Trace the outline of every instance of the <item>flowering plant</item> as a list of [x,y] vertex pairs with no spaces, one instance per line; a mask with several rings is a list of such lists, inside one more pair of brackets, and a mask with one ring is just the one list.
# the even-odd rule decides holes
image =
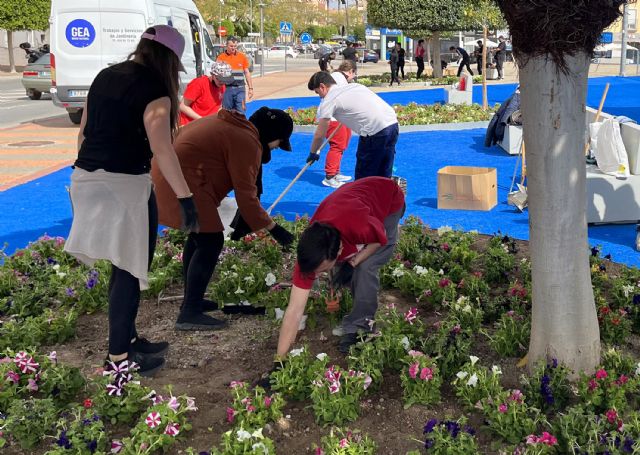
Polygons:
[[358,431],[345,430],[337,428],[332,428],[329,434],[322,438],[321,447],[315,447],[315,455],[374,455],[376,450],[376,443],[366,435],[361,435]]
[[628,405],[627,394],[637,391],[638,386],[638,382],[637,378],[627,376],[624,374],[618,374],[614,371],[608,371],[603,368],[599,368],[594,375],[586,375],[582,373],[578,385],[578,395],[585,406],[589,410],[596,413],[602,413],[613,408],[622,411],[626,409]]
[[418,316],[419,313],[417,308],[411,308],[404,313],[399,311],[394,304],[389,304],[380,312],[376,319],[380,331],[372,335],[376,349],[384,356],[384,365],[395,370],[399,370],[403,368],[403,360],[406,354],[417,342],[424,333],[424,325]]
[[[217,301],[223,303],[235,303],[246,301],[257,300],[257,296],[268,291],[271,285],[275,284],[276,280],[273,273],[273,269],[262,262],[254,258],[241,257],[237,255],[227,255],[221,260],[221,264],[218,268],[218,275],[217,279],[212,281],[209,287],[212,298]],[[270,281],[267,277],[269,275],[273,276],[274,280],[268,285]]]
[[53,444],[53,448],[48,451],[46,455],[59,455],[77,453],[77,454],[90,453],[104,453],[107,451],[108,439],[104,424],[101,418],[91,408],[77,407],[71,410],[66,418],[61,419],[57,424],[58,432]]
[[572,394],[568,378],[569,374],[569,370],[563,365],[559,364],[556,359],[552,359],[549,363],[543,361],[538,364],[531,376],[525,375],[521,375],[521,382],[525,396],[529,405],[544,411],[548,411],[564,409]]
[[99,415],[112,424],[132,422],[148,405],[147,398],[155,396],[155,392],[140,384],[139,377],[136,373],[138,366],[133,362],[124,361],[119,364],[111,363],[102,371],[102,375],[93,379],[92,384],[96,390],[93,396],[92,403]]
[[270,380],[272,389],[293,400],[302,401],[308,398],[311,392],[313,379],[325,369],[328,362],[328,356],[323,353],[317,355],[316,358],[312,358],[306,345],[301,348],[292,350],[289,354],[286,359],[280,361],[280,368],[271,373]]
[[76,329],[76,325],[78,313],[75,309],[70,308],[63,311],[46,308],[41,313],[34,316],[28,316],[23,318],[15,315],[10,316],[0,324],[0,350],[4,350],[8,348],[15,349],[19,349],[25,346],[37,347],[44,344],[55,344],[64,342],[74,336]]
[[[276,453],[274,445],[272,440],[262,434],[262,428],[248,431],[241,427],[226,432],[222,436],[222,440],[219,448],[214,448],[209,452],[200,452],[199,455],[244,455],[248,454],[263,455],[272,455]],[[186,452],[191,455],[196,455],[192,449]]]
[[500,392],[495,396],[484,399],[481,404],[483,413],[488,423],[489,429],[507,442],[514,444],[518,443],[526,436],[535,432],[541,420],[538,409],[531,408],[526,404],[524,396],[519,390],[513,390],[509,392],[505,391]]
[[456,301],[449,304],[449,312],[448,319],[454,319],[462,326],[474,332],[478,331],[481,325],[484,316],[482,308],[480,307],[479,300],[472,302],[467,296],[460,296]]
[[514,452],[514,455],[551,455],[557,453],[556,451],[558,444],[557,438],[548,432],[544,431],[540,436],[533,434],[527,436],[524,446],[518,446]]
[[626,309],[623,308],[613,309],[603,302],[598,304],[598,319],[600,330],[600,335],[602,340],[607,343],[619,345],[624,343],[627,338],[631,334],[632,322]]
[[423,341],[422,351],[435,358],[439,366],[442,377],[446,379],[451,378],[460,368],[467,361],[471,345],[471,331],[463,327],[455,320],[446,319],[434,324],[436,331]]
[[401,382],[403,389],[403,396],[406,409],[415,404],[420,404],[427,405],[436,403],[440,401],[440,388],[442,381],[439,375],[438,367],[434,360],[420,352],[416,351],[410,351],[409,355],[405,358],[405,367],[401,373]]
[[120,453],[124,455],[136,455],[151,454],[159,450],[165,450],[172,445],[187,431],[192,428],[187,418],[187,413],[197,410],[194,399],[186,396],[173,396],[169,388],[167,398],[157,395],[154,390],[148,397],[151,401],[150,405],[141,415],[136,425],[131,431],[130,436],[122,440]]
[[453,384],[456,395],[468,409],[473,409],[482,400],[492,396],[496,396],[502,389],[499,377],[502,373],[500,366],[494,365],[490,371],[485,367],[477,363],[479,358],[475,356],[469,356],[470,361],[462,367],[460,371],[456,374]]
[[455,453],[461,455],[475,455],[479,452],[475,436],[475,430],[468,425],[465,416],[457,420],[442,420],[432,419],[427,422],[424,428],[423,432],[426,436],[424,444],[427,453],[437,455],[447,455]]
[[349,369],[363,372],[372,378],[371,386],[366,390],[370,392],[377,389],[381,385],[383,378],[383,374],[385,359],[384,353],[377,344],[378,338],[371,342],[357,344],[355,348],[352,348],[350,357],[348,355],[348,365]]
[[[51,432],[57,419],[58,410],[52,399],[48,398],[38,399],[31,397],[25,399],[19,399],[13,400],[6,410],[6,418],[1,428],[24,449],[30,449],[37,445],[45,435]],[[0,413],[0,418],[4,417]]]
[[262,387],[257,387],[251,392],[248,385],[244,382],[232,381],[230,386],[233,397],[233,402],[231,406],[227,408],[227,421],[235,425],[239,425],[246,428],[256,428],[261,427],[270,422],[274,422],[282,417],[282,409],[285,404],[284,400],[279,394],[267,395]]
[[344,371],[338,366],[333,365],[320,374],[313,380],[311,393],[312,407],[318,423],[325,425],[329,424],[340,425],[358,418],[360,407],[360,398],[371,383],[371,378],[364,373],[353,370]]
[[508,281],[509,273],[515,268],[515,259],[511,249],[509,242],[503,243],[504,237],[496,236],[489,241],[489,244],[483,255],[484,265],[484,276],[488,283],[493,284],[500,284]]
[[501,357],[513,357],[525,353],[530,336],[531,324],[530,318],[524,316],[512,310],[504,314],[496,325],[496,329],[492,336],[485,331],[480,331],[489,338],[492,347]]

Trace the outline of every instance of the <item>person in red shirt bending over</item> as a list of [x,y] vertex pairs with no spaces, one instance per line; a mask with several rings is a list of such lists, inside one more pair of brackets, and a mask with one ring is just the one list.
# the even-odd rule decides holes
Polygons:
[[289,303],[284,316],[280,332],[277,351],[278,360],[285,357],[294,341],[316,274],[333,270],[333,286],[350,285],[354,303],[351,313],[345,316],[342,322],[339,350],[346,354],[350,347],[358,341],[358,333],[372,331],[369,322],[373,320],[378,307],[379,269],[391,259],[398,237],[398,223],[404,213],[405,201],[403,192],[395,182],[389,178],[373,176],[343,185],[326,198],[319,206],[310,221],[310,225],[301,235],[297,249],[297,259],[294,270],[293,283]]
[[193,80],[188,84],[183,96],[183,100],[180,104],[180,126],[183,126],[194,120],[207,116],[216,114],[220,110],[227,82],[233,79],[230,66],[224,63],[214,62],[211,67],[210,74],[201,76]]

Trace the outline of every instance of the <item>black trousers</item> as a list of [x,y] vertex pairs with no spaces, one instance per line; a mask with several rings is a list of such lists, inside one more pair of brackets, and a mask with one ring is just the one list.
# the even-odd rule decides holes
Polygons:
[[503,67],[505,59],[504,57],[498,55],[495,59],[496,68],[498,73],[498,77],[501,78],[503,77]]
[[421,76],[424,70],[424,59],[421,57],[416,57],[415,59],[417,66],[417,70],[416,77],[418,80]]
[[479,75],[482,75],[482,59],[480,58],[478,58],[477,63],[477,70]]
[[398,66],[393,64],[391,64],[391,80],[390,84],[391,86],[394,82],[400,83],[398,75]]
[[202,311],[201,304],[208,285],[216,266],[224,244],[224,232],[218,232],[216,233],[190,233],[185,244],[183,256],[184,299],[183,312],[192,313],[198,313]]
[[457,76],[459,77],[461,74],[464,67],[466,66],[466,67],[470,74],[471,75],[473,76],[474,74],[470,66],[470,60],[466,59],[464,59],[460,64],[458,69]]
[[403,80],[405,77],[405,71],[404,73],[405,62],[406,61],[402,60],[398,62],[398,72],[401,73]]
[[[113,355],[125,354],[129,351],[131,340],[137,337],[135,322],[138,311],[140,299],[140,289],[139,280],[128,272],[112,265],[109,287],[109,353]],[[155,249],[158,226],[158,213],[155,195],[152,190],[148,204],[149,219],[148,226],[149,231],[148,260],[148,268],[150,268]]]

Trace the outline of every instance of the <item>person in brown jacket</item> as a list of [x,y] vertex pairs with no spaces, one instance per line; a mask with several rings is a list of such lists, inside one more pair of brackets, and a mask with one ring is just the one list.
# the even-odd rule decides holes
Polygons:
[[[204,299],[205,292],[218,261],[224,242],[224,227],[217,210],[222,200],[233,190],[240,213],[252,230],[256,231],[266,228],[278,243],[286,247],[293,241],[293,235],[272,220],[260,204],[256,183],[263,162],[269,162],[272,149],[278,148],[291,151],[289,140],[293,130],[293,121],[287,113],[281,110],[262,107],[247,120],[242,114],[222,109],[217,116],[211,116],[196,120],[183,127],[176,139],[174,145],[184,176],[191,189],[199,215],[200,231],[188,235],[183,254],[184,301],[175,326],[176,330],[216,330],[224,327],[226,323],[203,313],[218,309],[217,303]],[[175,228],[180,226],[180,209],[173,191],[162,175],[153,168],[152,175],[158,202],[160,224]]]

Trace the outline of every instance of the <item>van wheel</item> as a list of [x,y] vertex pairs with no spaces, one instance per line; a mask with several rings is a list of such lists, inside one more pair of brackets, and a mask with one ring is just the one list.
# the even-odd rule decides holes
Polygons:
[[36,90],[30,89],[27,91],[27,95],[30,99],[34,100],[38,100],[41,99],[42,93],[42,92]]
[[72,112],[70,110],[68,113],[70,119],[73,124],[80,124],[81,122],[82,115],[83,111],[84,110],[80,109]]

